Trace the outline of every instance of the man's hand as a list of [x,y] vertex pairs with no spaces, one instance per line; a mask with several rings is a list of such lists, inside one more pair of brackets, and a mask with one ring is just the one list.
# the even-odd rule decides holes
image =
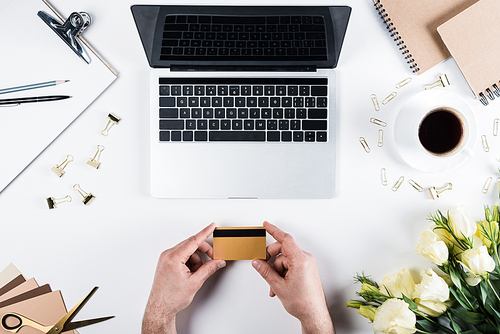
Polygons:
[[[332,320],[328,310],[315,259],[312,255],[301,250],[295,242],[293,237],[268,222],[264,222],[264,226],[269,234],[277,241],[267,247],[267,261],[259,260],[254,260],[252,264],[270,286],[270,297],[277,295],[287,312],[301,321],[303,334],[335,334]],[[275,262],[272,266],[267,262],[273,258]]]
[[213,259],[213,248],[205,241],[215,230],[215,223],[212,223],[197,234],[183,241],[174,247],[163,252],[159,259],[152,288],[146,308],[143,320],[142,329],[142,334],[169,334],[176,333],[175,320],[177,313],[189,306],[196,293],[207,279],[219,269],[227,264],[222,260],[211,260],[203,263],[200,253],[204,253]]

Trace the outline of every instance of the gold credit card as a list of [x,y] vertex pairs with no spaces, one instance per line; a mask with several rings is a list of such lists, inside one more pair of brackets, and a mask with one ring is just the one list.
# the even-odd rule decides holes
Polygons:
[[214,259],[225,260],[243,260],[266,259],[266,231],[264,227],[216,227],[213,233],[213,253]]

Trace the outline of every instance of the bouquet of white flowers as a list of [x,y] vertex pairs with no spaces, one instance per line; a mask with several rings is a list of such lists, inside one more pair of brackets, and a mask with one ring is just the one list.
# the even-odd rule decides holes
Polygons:
[[361,289],[357,294],[363,299],[347,302],[347,307],[359,309],[358,313],[372,321],[374,333],[390,333],[399,334],[444,332],[449,333],[478,334],[500,333],[500,275],[498,249],[500,241],[499,223],[500,217],[499,207],[485,207],[485,220],[477,222],[472,220],[462,206],[448,212],[446,216],[439,211],[427,219],[435,224],[419,237],[415,252],[429,259],[443,272],[439,276],[432,268],[422,270],[420,284],[415,282],[409,270],[405,268],[384,278],[380,285],[363,274],[356,274],[355,281],[362,284]]

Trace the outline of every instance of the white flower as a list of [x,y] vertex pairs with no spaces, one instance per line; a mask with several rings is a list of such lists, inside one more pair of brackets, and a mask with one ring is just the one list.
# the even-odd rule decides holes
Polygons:
[[421,271],[422,281],[415,286],[414,298],[419,310],[420,311],[432,317],[437,317],[446,311],[447,307],[446,301],[449,299],[449,288],[445,280],[436,274],[431,268]]
[[416,316],[409,308],[407,303],[399,299],[387,299],[377,310],[373,323],[374,334],[383,334],[387,333],[396,334],[408,334],[415,333]]
[[488,272],[493,271],[495,267],[495,263],[492,257],[488,253],[487,247],[484,245],[478,248],[469,249],[463,252],[460,257],[460,262],[463,268],[467,275],[466,280],[469,285],[474,286],[478,284],[483,277],[487,276]]
[[388,275],[384,277],[380,285],[380,292],[385,295],[394,297],[398,298],[402,298],[403,293],[407,298],[413,299],[413,295],[415,284],[413,278],[411,274],[407,268],[403,268],[396,273]]
[[456,237],[460,239],[468,238],[475,234],[477,229],[477,225],[469,216],[465,210],[465,208],[463,205],[456,208],[457,209],[450,210],[449,215],[449,222],[452,229]]
[[429,259],[435,264],[439,266],[448,261],[448,248],[444,242],[429,228],[429,229],[422,233],[419,238],[417,244],[415,251],[416,254],[421,255]]

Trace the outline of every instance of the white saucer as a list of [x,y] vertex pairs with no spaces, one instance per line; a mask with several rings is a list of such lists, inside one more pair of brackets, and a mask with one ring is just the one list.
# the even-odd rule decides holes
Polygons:
[[[396,118],[394,129],[394,138],[397,149],[404,161],[414,168],[423,172],[434,173],[440,173],[445,172],[457,167],[473,156],[473,151],[476,141],[477,126],[474,114],[468,103],[457,94],[440,90],[429,90],[418,93],[408,100],[401,108]],[[427,152],[419,142],[418,137],[418,127],[423,117],[432,109],[446,106],[454,109],[462,115],[467,129],[465,135],[464,143],[462,148],[456,152],[446,157],[437,157]]]

